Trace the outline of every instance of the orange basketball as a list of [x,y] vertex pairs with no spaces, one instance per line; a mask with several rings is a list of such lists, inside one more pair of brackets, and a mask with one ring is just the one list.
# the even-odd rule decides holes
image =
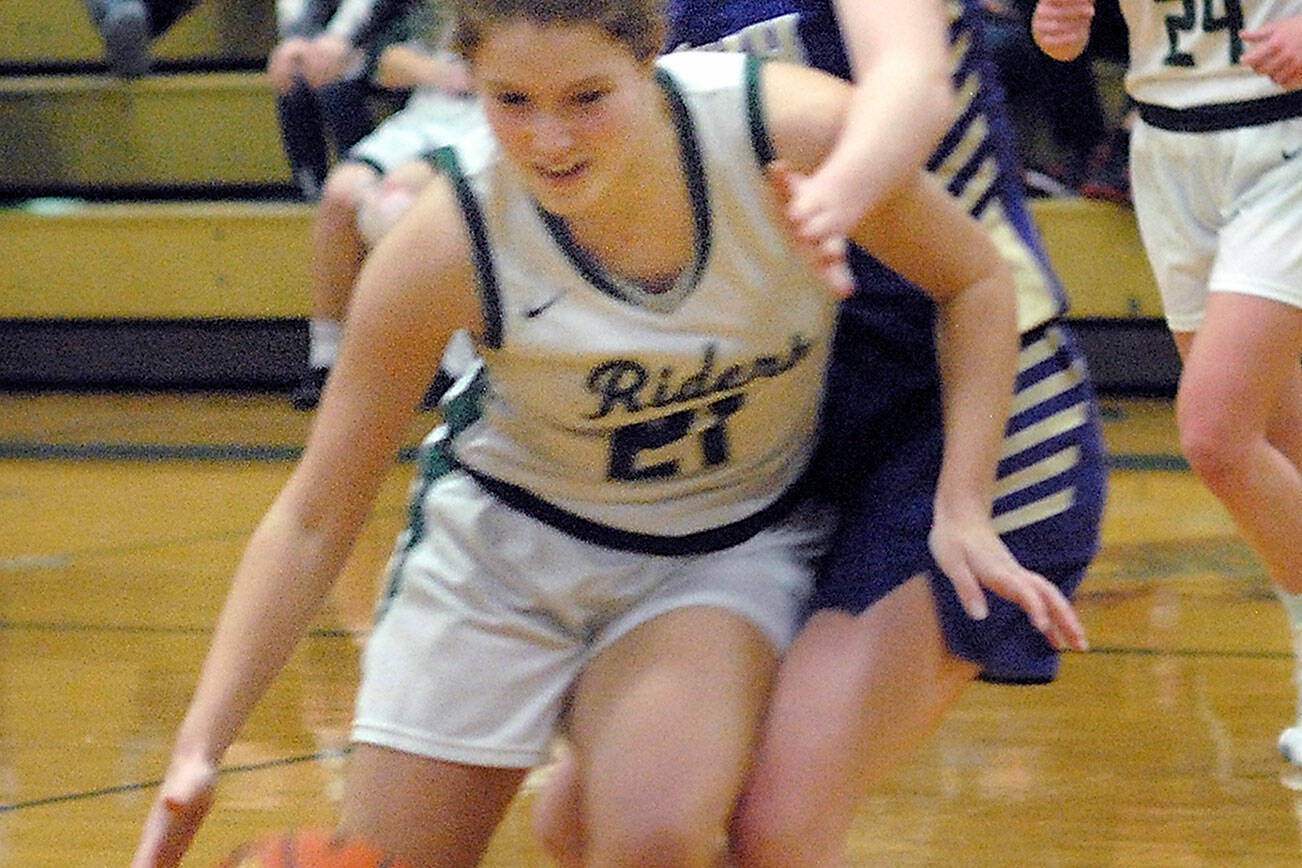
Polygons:
[[270,833],[239,847],[219,863],[215,868],[404,868],[405,863],[385,856],[379,848],[356,837],[342,836],[333,830],[314,828],[297,828]]

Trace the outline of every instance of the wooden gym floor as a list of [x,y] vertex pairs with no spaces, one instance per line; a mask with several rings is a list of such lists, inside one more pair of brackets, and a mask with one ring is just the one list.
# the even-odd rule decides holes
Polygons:
[[[1094,649],[1066,657],[1059,682],[1042,688],[973,685],[930,743],[864,800],[849,846],[853,866],[1284,866],[1302,861],[1302,797],[1294,793],[1273,742],[1294,711],[1292,668],[1283,616],[1261,571],[1221,510],[1179,461],[1167,401],[1106,401],[1108,442],[1115,461],[1102,551],[1077,600]],[[311,417],[293,413],[278,396],[223,394],[0,395],[0,867],[93,868],[125,864],[160,775],[232,569],[250,530],[286,475]],[[371,589],[400,523],[410,464],[397,464],[335,598],[230,752],[218,801],[186,864],[206,867],[238,843],[270,828],[331,823],[338,793],[356,666],[355,628],[367,622]],[[489,866],[544,865],[527,832],[525,793],[495,839]],[[413,419],[412,443],[434,420]]]

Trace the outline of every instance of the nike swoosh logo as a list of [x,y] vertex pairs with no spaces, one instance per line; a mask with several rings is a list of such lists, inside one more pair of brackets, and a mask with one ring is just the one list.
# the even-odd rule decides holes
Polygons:
[[564,292],[555,296],[543,303],[535,307],[529,308],[523,311],[524,318],[535,318],[541,314],[561,299],[564,295]]
[[1282,158],[1287,161],[1293,159],[1302,149],[1302,148],[1296,148],[1289,151],[1282,151]]

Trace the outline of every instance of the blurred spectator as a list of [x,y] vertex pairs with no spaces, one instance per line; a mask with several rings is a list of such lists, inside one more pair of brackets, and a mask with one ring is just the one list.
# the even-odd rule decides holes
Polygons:
[[1127,162],[1129,132],[1125,124],[1111,124],[1100,93],[1095,63],[1101,59],[1124,65],[1127,59],[1126,33],[1116,0],[1099,0],[1089,52],[1069,62],[1056,61],[1041,52],[1031,39],[1030,20],[1036,0],[984,0],[990,49],[1018,129],[1023,162],[1027,169],[1028,191],[1034,194],[1064,195],[1077,194],[1123,202],[1130,201]]
[[332,158],[347,151],[374,128],[377,119],[374,96],[381,91],[371,80],[384,45],[400,37],[394,31],[415,4],[415,0],[277,0],[276,10],[280,39],[268,58],[267,75],[276,93],[276,105],[284,150],[294,180],[304,200],[317,200]]
[[[424,158],[439,148],[485,126],[478,100],[470,95],[470,76],[462,60],[442,49],[444,28],[438,0],[431,0],[411,11],[403,20],[413,40],[388,45],[381,55],[375,78],[383,87],[412,90],[408,102],[348,151],[328,173],[313,226],[307,366],[290,399],[295,409],[314,409],[335,359],[350,295],[368,250],[407,207],[434,172]],[[431,407],[454,377],[445,374],[434,381],[421,406]],[[467,364],[473,352],[464,340],[450,350]]]

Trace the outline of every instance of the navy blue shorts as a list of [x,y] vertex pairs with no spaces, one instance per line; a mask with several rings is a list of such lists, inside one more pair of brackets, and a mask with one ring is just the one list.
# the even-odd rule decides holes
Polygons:
[[[990,613],[982,622],[968,619],[948,579],[939,573],[927,545],[943,441],[939,395],[934,389],[914,388],[900,391],[894,407],[869,425],[852,411],[828,407],[824,438],[826,446],[817,459],[814,478],[840,508],[840,523],[816,587],[813,606],[860,613],[913,576],[927,571],[945,639],[955,655],[980,664],[983,679],[1005,683],[1045,683],[1057,676],[1058,654],[1017,605],[987,591]],[[1106,458],[1100,430],[1098,408],[1081,355],[1063,325],[1051,324],[1023,336],[1016,393],[999,466],[994,515],[1002,537],[1020,563],[1054,581],[1069,597],[1075,591],[1097,549],[1106,485]]]

